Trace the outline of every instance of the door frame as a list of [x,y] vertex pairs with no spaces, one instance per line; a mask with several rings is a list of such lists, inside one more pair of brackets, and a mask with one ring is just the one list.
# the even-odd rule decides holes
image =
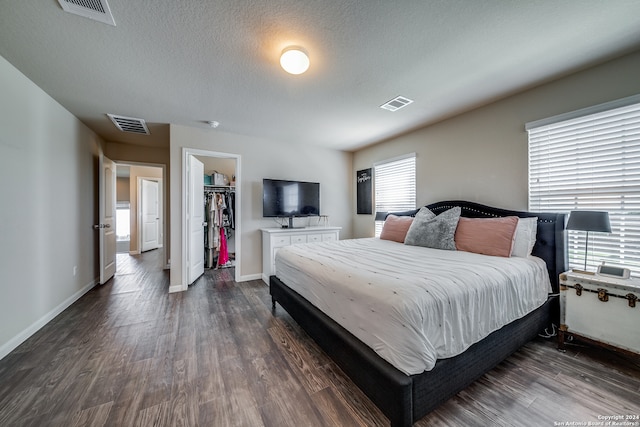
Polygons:
[[142,253],[142,225],[143,221],[142,214],[142,180],[153,181],[157,182],[159,186],[158,196],[160,204],[160,230],[157,230],[161,233],[158,248],[165,248],[165,235],[164,224],[165,220],[164,215],[164,199],[163,195],[164,191],[164,185],[163,178],[147,177],[137,176],[137,213],[136,217],[137,227],[137,243],[138,253]]
[[181,200],[182,256],[181,260],[182,266],[181,289],[176,289],[172,291],[188,290],[187,264],[189,243],[187,225],[187,210],[188,160],[191,155],[198,157],[213,157],[231,159],[235,159],[236,165],[235,171],[236,179],[235,194],[236,192],[236,205],[234,210],[236,230],[235,234],[236,238],[235,243],[235,281],[239,283],[241,276],[241,229],[242,225],[241,216],[241,155],[237,154],[182,147],[182,195]]

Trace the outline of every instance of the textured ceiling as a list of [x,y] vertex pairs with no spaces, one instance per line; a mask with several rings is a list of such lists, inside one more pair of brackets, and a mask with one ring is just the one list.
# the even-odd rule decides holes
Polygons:
[[[1,0],[0,5],[0,54],[106,140],[168,147],[168,123],[207,128],[209,119],[221,122],[217,130],[297,144],[315,144],[349,151],[491,102],[496,99],[640,48],[640,0],[413,0],[401,1],[353,0],[109,0],[116,27],[64,12],[56,0]],[[288,45],[301,45],[310,53],[311,67],[307,73],[293,77],[279,68],[278,55]],[[107,117],[107,113],[146,119],[152,136],[121,133]],[[400,94],[416,101],[395,113],[384,110],[378,106]]]

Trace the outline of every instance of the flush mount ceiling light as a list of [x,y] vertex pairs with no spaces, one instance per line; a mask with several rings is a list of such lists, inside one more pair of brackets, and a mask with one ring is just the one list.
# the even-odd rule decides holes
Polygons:
[[308,69],[310,64],[309,57],[303,49],[299,47],[288,47],[283,50],[280,59],[280,63],[282,67],[286,72],[296,75],[304,73]]

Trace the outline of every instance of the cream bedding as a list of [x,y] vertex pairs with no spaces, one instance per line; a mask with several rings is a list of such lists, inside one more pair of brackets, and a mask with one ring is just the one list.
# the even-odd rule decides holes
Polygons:
[[280,249],[276,256],[276,274],[283,282],[341,325],[401,371],[410,375],[432,369],[437,359],[452,357],[462,352],[494,331],[534,310],[545,302],[551,287],[545,264],[540,258],[510,258],[494,257],[459,251],[449,251],[412,246],[374,238],[293,245]]

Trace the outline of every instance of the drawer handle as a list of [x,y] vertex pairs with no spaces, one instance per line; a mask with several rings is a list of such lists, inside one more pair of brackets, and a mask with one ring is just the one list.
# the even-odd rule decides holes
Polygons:
[[633,308],[636,307],[636,302],[638,299],[639,298],[635,295],[631,293],[630,293],[626,295],[627,300],[628,298],[628,303],[629,307]]

